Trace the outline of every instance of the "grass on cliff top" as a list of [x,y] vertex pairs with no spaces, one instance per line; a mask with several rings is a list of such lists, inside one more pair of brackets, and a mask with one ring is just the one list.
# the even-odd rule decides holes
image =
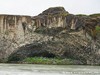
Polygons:
[[97,14],[92,14],[88,16],[94,17],[96,17],[100,16],[100,13],[95,13]]
[[22,62],[29,64],[46,64],[59,65],[69,65],[76,64],[78,63],[71,59],[63,59],[53,58],[39,57],[29,57],[31,58],[26,58],[21,62],[24,63]]

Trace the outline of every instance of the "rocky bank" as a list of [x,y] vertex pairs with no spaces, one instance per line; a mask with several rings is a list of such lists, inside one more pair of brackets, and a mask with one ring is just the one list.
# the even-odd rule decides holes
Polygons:
[[[99,65],[100,63],[100,42],[99,35],[100,37],[99,31],[96,35],[97,38],[96,39],[95,50],[91,49],[91,44],[93,40],[91,37],[90,33],[87,33],[85,38],[85,35],[83,31],[85,26],[89,19],[94,18],[97,20],[100,20],[100,17],[100,16],[75,15],[71,14],[68,12],[62,7],[53,7],[44,11],[40,14],[36,16],[32,17],[28,16],[10,15],[0,15],[0,55],[0,61],[3,62],[10,62],[15,61],[13,62],[21,61],[26,58],[29,57],[35,57],[33,56],[42,57],[46,57],[50,58],[59,57],[63,59],[64,58],[68,58],[76,60],[80,63],[81,62],[82,64]],[[91,29],[92,25],[89,26],[91,27],[87,30]],[[97,23],[99,24],[100,21]],[[89,32],[88,30],[87,32]]]

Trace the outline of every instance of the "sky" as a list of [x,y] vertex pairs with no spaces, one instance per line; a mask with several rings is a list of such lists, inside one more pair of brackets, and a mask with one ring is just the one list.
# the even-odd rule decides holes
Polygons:
[[43,11],[49,8],[50,7],[54,7],[61,6],[65,8],[66,10],[67,11],[72,14],[87,14],[87,15],[89,14],[100,13],[100,0],[0,0],[0,14],[7,14],[22,15],[28,15],[33,16],[37,15]]

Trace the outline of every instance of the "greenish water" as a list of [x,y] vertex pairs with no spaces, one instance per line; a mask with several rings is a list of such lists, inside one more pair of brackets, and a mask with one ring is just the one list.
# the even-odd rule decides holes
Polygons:
[[28,64],[0,64],[0,75],[100,75],[100,67],[98,66],[86,66],[72,65],[42,65]]

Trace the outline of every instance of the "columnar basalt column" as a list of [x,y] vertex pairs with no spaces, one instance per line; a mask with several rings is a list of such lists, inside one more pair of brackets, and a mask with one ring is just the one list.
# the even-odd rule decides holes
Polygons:
[[16,15],[14,18],[15,24],[15,28],[17,23]]
[[6,16],[4,16],[4,20],[3,31],[4,33],[6,30]]
[[39,18],[38,22],[38,26],[41,27],[41,23]]
[[63,26],[63,22],[62,17],[58,17],[57,22],[57,26],[60,27],[61,26],[62,27]]
[[53,24],[56,24],[56,18],[54,16],[53,20]]
[[6,25],[6,30],[10,29],[9,28],[9,22],[7,20]]
[[71,28],[71,29],[75,29],[75,24],[76,26],[77,19],[73,19],[71,23],[72,23]]
[[36,19],[36,23],[37,29],[39,26],[39,21],[40,20]]
[[66,22],[66,17],[63,21],[63,28],[65,28],[67,23]]
[[0,33],[3,33],[3,26],[4,16],[1,16],[0,19]]

